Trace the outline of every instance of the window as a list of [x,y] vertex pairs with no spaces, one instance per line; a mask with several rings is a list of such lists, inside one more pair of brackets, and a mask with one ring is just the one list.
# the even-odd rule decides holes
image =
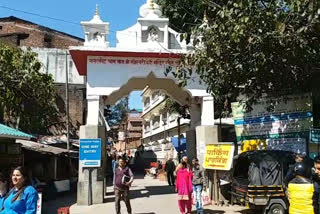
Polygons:
[[150,122],[146,122],[148,123],[145,123],[144,127],[145,129],[145,133],[151,132],[150,131]]
[[153,122],[152,128],[155,129],[159,128],[160,126],[160,116],[155,116],[152,122]]
[[51,36],[46,34],[44,37],[44,47],[47,48],[52,48],[52,37]]
[[168,120],[168,113],[167,112],[163,112],[162,115],[162,120],[164,125],[166,125],[166,124]]
[[147,97],[144,102],[144,107],[145,109],[149,108],[150,104],[150,99],[151,98]]
[[176,118],[176,114],[172,113],[171,115],[170,113],[169,119],[170,123],[174,122],[175,121],[177,117]]
[[155,91],[152,95],[152,102],[154,103],[159,100],[160,92],[161,91]]

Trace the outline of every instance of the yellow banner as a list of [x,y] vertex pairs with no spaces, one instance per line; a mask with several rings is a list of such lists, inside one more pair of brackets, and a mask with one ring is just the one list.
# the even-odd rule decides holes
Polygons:
[[222,170],[230,170],[231,168],[234,152],[234,145],[232,144],[208,144],[210,145],[206,145],[206,150],[204,162],[203,167],[207,169]]

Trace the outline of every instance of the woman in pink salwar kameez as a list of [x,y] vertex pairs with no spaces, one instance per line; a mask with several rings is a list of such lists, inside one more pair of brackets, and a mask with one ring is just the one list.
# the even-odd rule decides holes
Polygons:
[[178,203],[181,214],[185,214],[185,210],[187,207],[187,214],[191,213],[192,205],[192,197],[191,197],[193,189],[192,186],[192,171],[187,169],[187,165],[186,161],[181,163],[181,168],[177,171],[176,186],[176,190],[178,194]]

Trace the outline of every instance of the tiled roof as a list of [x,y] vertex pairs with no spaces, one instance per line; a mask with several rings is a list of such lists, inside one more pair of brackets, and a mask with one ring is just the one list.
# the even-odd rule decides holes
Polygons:
[[0,124],[0,137],[8,138],[23,139],[28,139],[33,138],[33,136],[20,131],[7,126],[2,124]]

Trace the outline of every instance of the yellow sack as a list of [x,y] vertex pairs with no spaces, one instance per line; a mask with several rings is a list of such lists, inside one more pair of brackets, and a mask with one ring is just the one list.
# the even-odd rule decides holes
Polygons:
[[288,187],[289,197],[290,206],[289,207],[289,214],[314,214],[313,202],[312,198],[314,193],[314,188],[313,184],[299,184],[289,183]]

